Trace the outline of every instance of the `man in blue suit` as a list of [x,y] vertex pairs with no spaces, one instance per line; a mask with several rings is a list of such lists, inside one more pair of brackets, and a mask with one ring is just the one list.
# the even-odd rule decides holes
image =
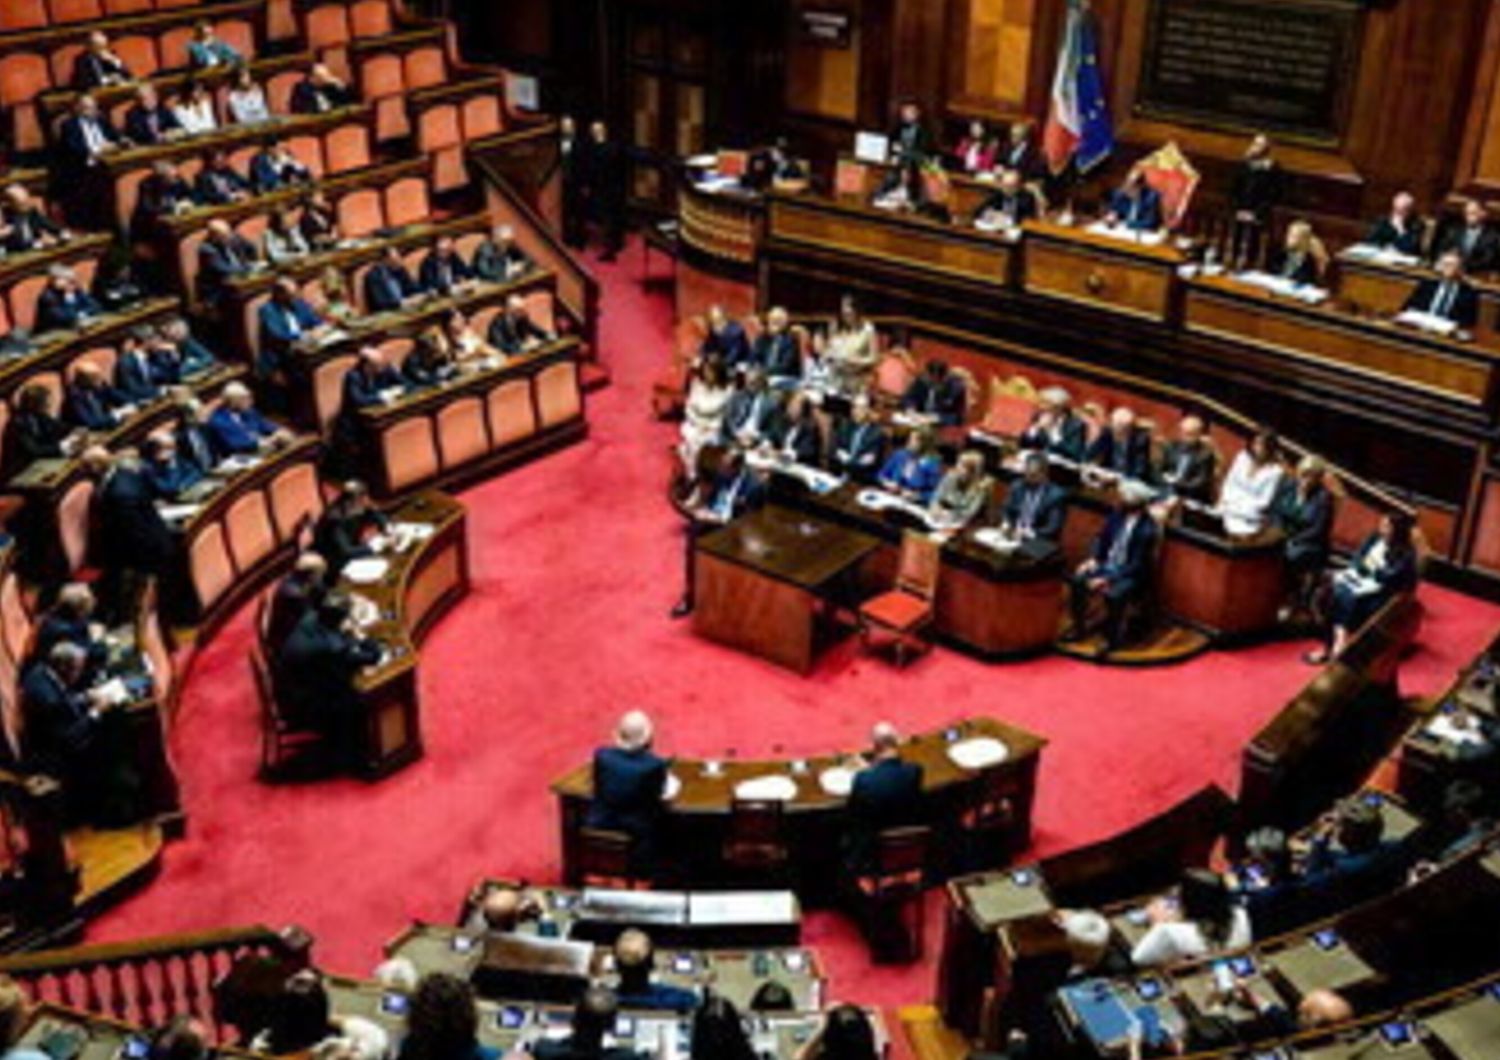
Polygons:
[[172,429],[179,457],[190,462],[205,474],[213,470],[223,458],[217,442],[206,427],[201,403],[195,398],[188,396],[177,405],[175,422]]
[[146,463],[144,469],[145,474],[159,498],[165,500],[175,500],[203,479],[204,473],[194,462],[179,455],[175,438],[168,429],[150,435],[145,446]]
[[37,624],[32,651],[32,660],[45,660],[55,645],[64,642],[72,643],[85,651],[87,657],[86,672],[90,677],[101,671],[108,662],[109,649],[102,637],[102,624],[95,621],[96,599],[89,586],[81,582],[71,582],[62,586],[53,605]]
[[886,830],[921,824],[923,769],[919,764],[903,761],[900,756],[901,737],[895,727],[887,722],[879,722],[872,729],[872,745],[867,765],[855,775],[846,808],[846,829],[843,839],[844,863],[847,871],[856,875],[868,872],[872,866],[879,835]]
[[283,441],[288,437],[287,432],[255,409],[251,391],[240,382],[231,382],[223,388],[221,405],[210,415],[207,426],[208,432],[219,452],[228,455],[252,455]]
[[700,357],[718,355],[726,368],[732,369],[752,360],[752,350],[744,327],[737,321],[730,319],[721,306],[714,304],[707,310],[707,332],[699,348]]
[[114,389],[127,403],[142,404],[155,400],[160,394],[160,385],[157,379],[146,344],[154,338],[155,332],[149,325],[139,325],[123,338],[114,373]]
[[1405,302],[1403,310],[1422,312],[1453,323],[1459,330],[1470,331],[1476,326],[1479,314],[1479,299],[1477,291],[1465,278],[1462,257],[1458,251],[1449,251],[1440,256],[1436,264],[1437,277],[1421,281]]
[[868,396],[860,395],[852,402],[850,416],[840,421],[835,429],[834,443],[830,457],[830,470],[863,483],[873,483],[882,465],[887,438],[884,431],[875,419]]
[[309,169],[298,160],[282,142],[273,140],[268,142],[252,159],[250,169],[250,182],[256,193],[262,195],[296,184],[312,183],[313,177]]
[[210,154],[195,182],[195,197],[200,205],[211,206],[225,205],[246,199],[251,193],[249,181],[234,168],[228,152],[219,148]]
[[328,331],[328,325],[312,306],[300,296],[295,281],[283,276],[275,282],[269,300],[260,307],[257,315],[261,348],[257,370],[263,379],[273,379],[284,373],[288,356],[297,347],[320,338]]
[[632,711],[621,718],[617,726],[614,745],[598,749],[594,754],[592,771],[593,797],[586,818],[587,827],[626,833],[634,842],[635,870],[649,875],[653,864],[655,838],[668,779],[668,762],[652,752],[653,728],[651,720],[644,712]]
[[128,404],[109,384],[99,366],[91,361],[85,361],[75,368],[72,380],[67,384],[65,396],[66,419],[74,425],[95,432],[108,432],[118,426],[121,420],[121,412]]
[[395,245],[388,245],[382,253],[381,259],[367,271],[363,283],[366,308],[371,313],[400,310],[407,300],[421,293],[421,288],[406,267],[399,250]]
[[1150,186],[1141,170],[1132,168],[1121,187],[1112,193],[1109,199],[1107,219],[1110,223],[1138,232],[1155,232],[1163,227],[1163,206],[1160,194]]
[[160,386],[174,386],[193,376],[209,370],[218,362],[214,354],[191,334],[187,321],[181,317],[172,317],[162,323],[148,342],[147,346],[154,379]]
[[424,259],[419,269],[419,282],[423,290],[434,295],[449,296],[458,286],[476,279],[473,270],[457,251],[453,239],[448,236],[441,236],[436,241],[432,249]]
[[1079,640],[1088,634],[1088,607],[1096,596],[1105,602],[1105,652],[1118,648],[1123,635],[1122,627],[1127,605],[1149,590],[1154,570],[1154,557],[1158,535],[1156,525],[1147,508],[1152,496],[1150,488],[1128,480],[1119,487],[1119,501],[1095,539],[1090,558],[1080,565],[1069,583],[1072,626],[1068,639]]
[[1086,461],[1089,465],[1138,481],[1147,481],[1151,470],[1151,445],[1149,433],[1136,426],[1134,410],[1121,406],[1112,411],[1107,429],[1101,432],[1087,451]]
[[225,293],[230,280],[250,274],[257,263],[258,255],[254,245],[237,233],[224,219],[215,219],[208,224],[205,238],[198,251],[199,265],[197,283],[199,296],[205,303],[214,304],[221,300]]
[[172,109],[161,103],[154,85],[144,81],[136,90],[136,101],[125,114],[125,131],[128,138],[137,145],[153,145],[162,143],[181,127]]
[[1012,485],[1007,493],[1002,509],[1000,524],[1005,531],[1024,541],[1034,539],[1055,542],[1060,538],[1066,516],[1068,496],[1064,489],[1050,481],[1048,459],[1043,453],[1032,451],[1025,454],[1023,477]]
[[49,270],[49,283],[39,295],[35,317],[35,331],[39,334],[49,331],[75,329],[104,311],[90,293],[82,289],[73,269],[65,265],[54,265]]
[[379,348],[368,346],[361,349],[355,365],[348,370],[342,381],[342,401],[334,425],[328,473],[335,476],[356,475],[360,468],[360,457],[364,436],[360,424],[359,410],[384,405],[386,392],[405,390],[404,379],[400,371],[389,365]]

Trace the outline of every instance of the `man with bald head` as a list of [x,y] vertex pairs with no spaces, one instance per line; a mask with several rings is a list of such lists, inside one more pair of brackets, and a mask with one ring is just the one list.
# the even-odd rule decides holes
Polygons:
[[1368,244],[1381,249],[1388,249],[1415,257],[1421,255],[1425,226],[1416,212],[1414,195],[1405,190],[1396,192],[1393,198],[1390,212],[1374,223],[1365,239]]
[[1150,435],[1136,425],[1136,416],[1132,409],[1122,406],[1113,410],[1107,427],[1090,446],[1086,456],[1087,463],[1105,471],[1112,472],[1125,478],[1144,481],[1150,473]]
[[506,882],[492,882],[485,885],[481,891],[471,899],[470,910],[463,925],[467,930],[497,933],[515,932],[523,922],[536,919],[541,914],[541,907],[536,898],[528,894],[518,885]]
[[614,949],[615,962],[619,980],[616,992],[621,1006],[625,1008],[689,1013],[697,1007],[700,998],[695,991],[654,981],[654,945],[650,937],[642,930],[631,928],[622,932],[617,938]]
[[901,736],[893,724],[882,720],[871,731],[871,748],[866,757],[866,764],[855,775],[848,800],[846,827],[843,846],[846,870],[857,875],[868,871],[872,865],[879,834],[887,830],[920,823],[923,770],[919,764],[903,761],[900,755]]
[[318,552],[309,550],[298,555],[293,569],[277,586],[271,598],[263,635],[265,647],[273,654],[283,645],[293,629],[310,610],[316,608],[328,591],[327,576],[328,561]]
[[[1194,1053],[1227,1049],[1239,1044],[1286,1037],[1302,1032],[1328,1028],[1347,1023],[1355,1018],[1355,1011],[1346,998],[1332,990],[1319,988],[1302,995],[1294,1014],[1278,999],[1251,990],[1241,982],[1228,997],[1213,998],[1207,1011],[1201,1013],[1193,1006],[1187,1006],[1189,1017],[1182,1047]],[[1224,1008],[1231,1001],[1238,1010],[1254,1013],[1248,1020],[1237,1014],[1232,1018]]]
[[631,711],[622,717],[617,726],[613,745],[596,750],[593,761],[593,798],[586,820],[587,827],[625,833],[634,840],[636,871],[650,873],[657,828],[668,778],[668,762],[652,751],[654,733],[651,719],[643,711]]
[[1177,437],[1164,445],[1156,476],[1159,484],[1169,495],[1176,498],[1211,503],[1215,489],[1216,453],[1207,438],[1205,424],[1197,415],[1187,415],[1180,420]]

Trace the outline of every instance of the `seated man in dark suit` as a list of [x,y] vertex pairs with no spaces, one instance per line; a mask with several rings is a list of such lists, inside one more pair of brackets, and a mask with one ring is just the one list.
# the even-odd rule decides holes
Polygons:
[[138,190],[136,207],[131,220],[132,235],[139,241],[154,236],[163,220],[183,212],[195,204],[193,188],[181,175],[175,163],[169,159],[158,159],[153,165],[151,173],[142,181]]
[[752,358],[751,346],[743,325],[739,322],[729,318],[721,306],[716,304],[709,307],[706,316],[707,331],[699,347],[699,358],[717,354],[726,368],[733,369],[749,362]]
[[1049,455],[1076,462],[1083,461],[1087,448],[1087,426],[1071,407],[1071,397],[1065,389],[1054,386],[1042,389],[1038,395],[1038,408],[1030,423],[1018,440],[1021,449],[1041,451]]
[[157,497],[165,501],[176,500],[203,479],[204,473],[194,462],[180,455],[177,449],[176,439],[170,430],[164,429],[149,436],[143,449],[145,460],[145,473]]
[[1473,198],[1465,202],[1461,221],[1445,229],[1438,237],[1434,253],[1439,257],[1452,252],[1458,254],[1464,270],[1468,272],[1488,272],[1500,267],[1500,237],[1490,223],[1488,212],[1484,204]]
[[1039,211],[1035,194],[1023,186],[1021,173],[1013,168],[1002,171],[997,189],[982,205],[976,217],[976,222],[988,226],[997,226],[1009,229],[1015,228],[1036,217]]
[[181,458],[188,460],[206,474],[214,469],[226,455],[221,451],[213,433],[208,430],[201,402],[192,397],[187,397],[178,402],[172,431]]
[[1034,539],[1055,542],[1059,540],[1066,519],[1068,499],[1067,491],[1049,480],[1049,463],[1044,453],[1032,451],[1025,454],[1023,477],[1010,486],[1001,510],[1000,527],[1009,535],[1022,541]]
[[1156,232],[1164,226],[1162,197],[1147,181],[1143,171],[1132,167],[1121,187],[1109,196],[1106,219],[1110,224],[1122,226],[1130,230],[1140,232]]
[[1127,605],[1150,589],[1158,534],[1156,524],[1147,510],[1152,495],[1149,488],[1128,480],[1120,486],[1118,504],[1095,539],[1089,559],[1079,566],[1069,583],[1072,626],[1067,640],[1080,640],[1089,632],[1088,610],[1095,597],[1102,597],[1105,604],[1105,652],[1118,648],[1124,634],[1123,625]]
[[1151,446],[1149,433],[1137,426],[1134,411],[1121,405],[1112,411],[1108,427],[1096,438],[1086,454],[1086,464],[1136,481],[1145,481],[1150,475]]
[[605,1037],[614,1033],[618,1017],[618,1002],[613,992],[602,986],[590,986],[576,1003],[570,1036],[561,1039],[541,1038],[531,1046],[530,1053],[533,1060],[644,1060],[645,1055],[629,1048],[605,1045]]
[[339,495],[325,509],[314,528],[313,548],[326,559],[331,575],[336,576],[351,559],[373,555],[375,551],[369,540],[374,535],[385,531],[389,524],[387,516],[372,505],[366,485],[358,480],[349,480],[342,485]]
[[752,447],[770,437],[778,407],[775,397],[768,389],[765,372],[759,365],[752,365],[745,374],[743,386],[736,388],[727,401],[721,424],[721,434],[725,444]]
[[796,339],[789,329],[789,316],[784,308],[774,307],[767,313],[766,328],[755,340],[752,351],[752,360],[762,369],[773,386],[785,383],[793,383],[801,378],[801,353]]
[[643,711],[632,711],[621,718],[616,728],[614,745],[598,749],[594,754],[592,768],[593,797],[586,816],[586,825],[591,828],[625,833],[633,842],[634,870],[649,874],[654,866],[654,844],[668,779],[668,762],[652,752],[654,732],[651,720]]
[[53,604],[37,623],[31,653],[34,660],[47,660],[53,647],[60,643],[72,643],[86,653],[86,674],[91,677],[101,672],[108,661],[109,649],[103,638],[105,628],[95,620],[97,605],[93,591],[85,582],[70,582],[61,587]]
[[419,268],[419,283],[424,291],[445,297],[451,295],[456,288],[475,279],[475,275],[471,267],[458,252],[451,236],[440,236],[435,242],[433,248],[423,260]]
[[934,418],[939,425],[952,426],[962,423],[966,411],[967,395],[963,380],[953,373],[946,361],[934,359],[927,362],[921,375],[912,382],[901,398],[901,409]]
[[257,370],[262,379],[284,385],[288,359],[295,350],[317,342],[330,331],[331,327],[310,303],[302,297],[295,282],[287,276],[275,280],[270,299],[260,306],[257,316],[261,347]]
[[161,102],[154,86],[149,82],[143,82],[136,90],[134,103],[126,113],[124,124],[126,136],[136,145],[154,145],[162,143],[180,128],[180,124],[171,108]]
[[880,722],[873,727],[868,763],[855,774],[846,809],[846,827],[843,838],[843,857],[846,871],[858,875],[872,870],[880,834],[891,829],[922,823],[923,768],[918,764],[903,761],[900,756],[901,737],[892,723]]
[[314,179],[311,172],[281,141],[271,140],[251,159],[250,174],[250,183],[257,194],[264,195],[293,185],[310,183]]
[[286,717],[320,730],[333,748],[335,762],[355,765],[361,741],[358,722],[360,707],[352,682],[360,670],[380,661],[380,644],[357,633],[352,627],[350,598],[342,592],[330,592],[295,625],[272,659],[272,669],[277,701]]
[[141,460],[133,454],[113,455],[98,445],[86,450],[81,458],[86,471],[95,481],[93,508],[96,525],[109,530],[98,537],[95,560],[104,572],[108,588],[102,595],[114,620],[135,616],[138,597],[148,579],[162,577],[175,553],[175,542],[156,505],[156,495]]
[[1331,552],[1331,540],[1334,512],[1334,499],[1325,482],[1325,466],[1319,458],[1309,455],[1299,462],[1294,479],[1283,481],[1271,510],[1273,522],[1285,536],[1284,545],[1290,601],[1282,616],[1283,621],[1289,620],[1295,612],[1309,606],[1318,578],[1327,566]]
[[3,221],[0,225],[0,236],[5,250],[10,253],[22,253],[54,246],[70,238],[69,233],[51,220],[23,185],[11,184],[4,189]]
[[886,433],[876,420],[868,397],[860,394],[851,404],[850,415],[840,420],[835,429],[832,450],[830,454],[830,470],[863,483],[873,483],[882,465],[886,443]]
[[114,370],[114,388],[124,401],[133,404],[143,404],[155,400],[161,394],[161,386],[156,378],[146,344],[154,338],[156,332],[148,325],[140,325],[132,329],[122,340]]
[[409,299],[421,294],[421,287],[411,275],[402,258],[399,248],[389,244],[382,253],[381,259],[367,271],[363,281],[365,304],[370,314],[400,310]]
[[198,254],[199,266],[197,281],[200,299],[211,305],[220,301],[227,292],[228,281],[250,274],[258,263],[258,253],[253,243],[240,235],[223,219],[215,219],[208,224],[204,241],[200,245]]
[[1393,198],[1390,212],[1374,223],[1365,238],[1366,243],[1381,249],[1390,249],[1414,257],[1421,255],[1425,225],[1415,211],[1415,199],[1409,191],[1399,191]]
[[252,455],[284,444],[291,439],[289,432],[264,416],[255,406],[252,392],[243,384],[236,381],[226,385],[222,392],[222,401],[210,416],[207,425],[208,432],[218,453],[228,456]]
[[325,64],[319,63],[312,66],[307,77],[295,86],[290,101],[290,108],[293,114],[306,115],[324,113],[353,103],[356,98],[354,91],[341,80],[337,78]]
[[1465,279],[1461,255],[1456,250],[1442,253],[1437,262],[1437,277],[1421,281],[1405,303],[1404,310],[1420,312],[1451,322],[1462,332],[1472,331],[1478,321],[1479,303],[1477,292]]
[[359,472],[364,436],[360,420],[360,411],[387,404],[387,395],[405,391],[405,380],[400,371],[387,363],[383,354],[377,347],[367,346],[360,350],[355,364],[345,373],[342,383],[342,401],[333,425],[328,470],[330,474],[355,474]]
[[7,429],[5,451],[8,467],[20,469],[39,459],[56,459],[62,457],[73,429],[56,415],[54,392],[45,385],[33,383],[23,386]]
[[101,778],[107,759],[105,717],[115,708],[100,691],[87,688],[88,653],[69,640],[55,642],[45,656],[31,663],[22,675],[19,692],[25,725],[24,759],[29,768],[61,780],[66,795],[69,820],[95,822],[112,815]]
[[131,71],[111,46],[107,35],[101,31],[94,31],[88,36],[85,48],[75,57],[71,85],[76,90],[87,92],[96,88],[125,84],[132,79]]
[[270,599],[263,635],[265,649],[270,652],[276,652],[303,617],[318,606],[328,590],[327,579],[327,561],[317,552],[309,550],[298,555],[293,568],[278,584]]
[[479,278],[488,282],[503,283],[519,277],[532,267],[531,260],[515,241],[514,230],[508,225],[499,225],[476,249],[472,265],[474,271]]
[[74,369],[73,377],[66,387],[66,417],[73,425],[94,432],[107,432],[118,426],[129,409],[129,405],[107,381],[101,369],[93,361],[84,361]]
[[1360,901],[1386,882],[1397,880],[1403,872],[1409,853],[1403,843],[1384,838],[1385,821],[1379,805],[1357,794],[1341,803],[1331,818],[1320,826],[1302,863],[1300,874],[1302,889],[1312,892],[1337,890],[1338,903],[1342,906]]
[[148,341],[147,346],[154,379],[160,386],[175,386],[192,377],[209,370],[216,365],[217,359],[211,350],[192,335],[186,319],[180,316],[173,316],[162,322]]
[[35,319],[35,331],[40,334],[50,331],[75,329],[97,317],[103,312],[103,308],[91,294],[80,286],[76,273],[68,266],[59,264],[48,268],[49,282],[38,297]]
[[195,196],[198,203],[205,206],[220,206],[244,200],[249,197],[251,190],[248,180],[234,168],[230,155],[226,150],[218,149],[209,154],[195,182]]
[[518,355],[555,340],[556,336],[535,323],[530,316],[525,299],[519,294],[508,296],[503,312],[497,315],[490,327],[487,336],[488,343],[508,356]]
[[1161,459],[1156,469],[1155,480],[1171,497],[1207,503],[1211,503],[1215,494],[1217,455],[1207,436],[1204,421],[1196,415],[1186,415],[1179,423],[1177,436],[1163,446]]
[[618,1001],[623,1007],[640,1010],[674,1011],[685,1014],[693,1011],[698,1006],[699,996],[695,991],[654,981],[654,947],[651,939],[644,931],[632,928],[624,931],[617,937],[614,947],[615,966],[619,979],[617,987]]

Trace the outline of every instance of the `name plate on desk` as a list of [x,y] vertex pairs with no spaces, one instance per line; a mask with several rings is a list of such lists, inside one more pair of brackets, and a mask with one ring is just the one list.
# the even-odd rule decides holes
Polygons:
[[1150,116],[1194,118],[1222,128],[1278,128],[1327,143],[1339,139],[1348,90],[1360,44],[1360,0],[1151,0],[1136,112]]

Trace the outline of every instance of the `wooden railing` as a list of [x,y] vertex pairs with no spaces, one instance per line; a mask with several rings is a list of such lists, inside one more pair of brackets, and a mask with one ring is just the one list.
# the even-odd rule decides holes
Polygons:
[[290,968],[306,966],[310,942],[300,929],[275,930],[258,925],[37,952],[0,958],[0,972],[17,981],[35,1001],[65,1006],[141,1026],[158,1026],[178,1015],[192,1015],[206,1022],[221,1042],[232,1036],[231,1030],[219,1023],[214,1003],[214,986],[240,958],[256,954],[281,960]]

